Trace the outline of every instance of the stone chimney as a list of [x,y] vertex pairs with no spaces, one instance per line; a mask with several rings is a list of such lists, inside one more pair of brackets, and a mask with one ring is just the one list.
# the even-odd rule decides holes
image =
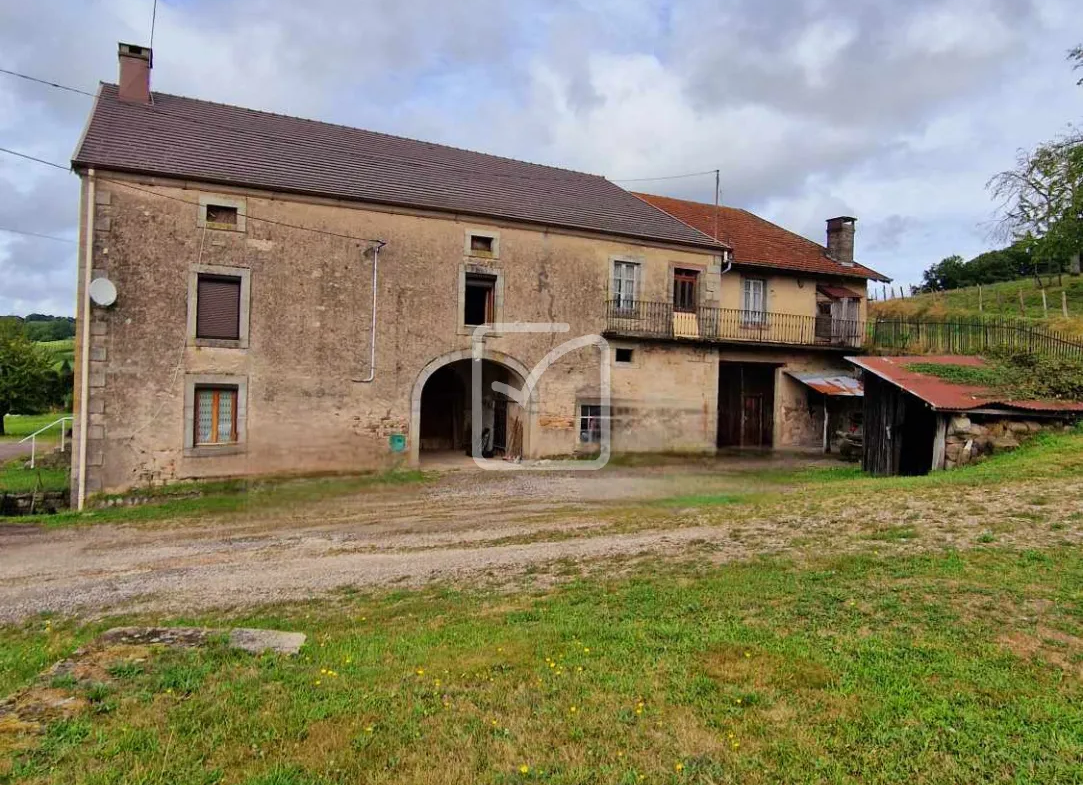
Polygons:
[[855,227],[856,218],[847,216],[831,218],[827,220],[827,255],[844,266],[854,266],[854,249]]
[[150,73],[152,66],[152,50],[148,47],[131,44],[120,43],[118,47],[119,63],[119,98],[123,101],[135,103],[150,104]]

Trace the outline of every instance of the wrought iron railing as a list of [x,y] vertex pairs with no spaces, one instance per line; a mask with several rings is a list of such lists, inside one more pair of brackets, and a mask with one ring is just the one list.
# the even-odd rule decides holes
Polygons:
[[858,348],[864,343],[865,324],[857,320],[836,319],[829,317],[706,307],[682,309],[665,302],[609,300],[607,307],[607,333],[632,337],[715,342],[741,342]]

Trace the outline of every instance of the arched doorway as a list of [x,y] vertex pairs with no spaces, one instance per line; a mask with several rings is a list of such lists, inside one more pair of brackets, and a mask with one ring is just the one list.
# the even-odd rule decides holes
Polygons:
[[473,423],[472,391],[474,362],[468,349],[434,360],[419,375],[413,391],[410,449],[411,463],[416,466],[430,458],[447,460],[456,455],[466,459],[471,453],[471,439],[476,436],[483,456],[497,458],[527,456],[533,408],[532,399],[525,408],[505,394],[493,389],[493,382],[501,382],[518,391],[524,387],[527,371],[522,364],[507,356],[495,353],[480,361],[482,385],[481,423],[475,434]]

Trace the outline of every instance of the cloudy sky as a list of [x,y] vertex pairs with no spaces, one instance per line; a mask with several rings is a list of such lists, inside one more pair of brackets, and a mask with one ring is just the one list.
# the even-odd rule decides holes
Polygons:
[[[858,258],[902,282],[916,282],[925,266],[955,252],[968,257],[989,247],[988,224],[993,206],[983,185],[991,174],[1010,165],[1016,148],[1033,146],[1083,118],[1083,95],[1065,60],[1066,50],[1083,41],[1076,0],[599,0],[455,0],[158,0],[153,82],[157,90],[332,121],[622,178],[654,177],[721,168],[724,203],[745,207],[822,242],[825,218],[842,213],[858,216]],[[39,0],[0,5],[0,66],[87,90],[116,78],[116,42],[148,43],[153,0]],[[90,106],[90,99],[0,75],[0,145],[62,163],[69,161]],[[75,244],[0,232],[0,313],[74,312]],[[0,154],[0,226],[74,240],[77,217],[76,176]],[[705,201],[713,200],[713,176],[629,183],[627,187]]]

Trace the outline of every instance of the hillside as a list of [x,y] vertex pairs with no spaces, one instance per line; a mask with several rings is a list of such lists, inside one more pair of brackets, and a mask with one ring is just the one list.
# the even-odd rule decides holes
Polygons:
[[[973,287],[870,303],[870,318],[885,318],[970,319],[981,315],[1017,318],[1024,316],[1038,321],[1051,330],[1083,336],[1083,278],[1064,275],[1063,286],[1058,286],[1055,278],[1045,290],[1049,309],[1049,319],[1044,318],[1042,303],[1042,291],[1031,278],[981,286],[981,298],[985,309],[979,310],[979,287]],[[1066,297],[1069,317],[1065,319],[1062,314],[1062,291]],[[1020,294],[1024,309],[1020,310]]]

